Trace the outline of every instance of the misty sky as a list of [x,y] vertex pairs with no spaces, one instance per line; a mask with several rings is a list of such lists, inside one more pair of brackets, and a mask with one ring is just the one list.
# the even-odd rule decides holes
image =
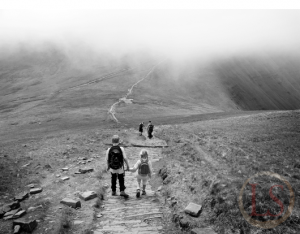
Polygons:
[[128,51],[142,48],[177,56],[193,54],[220,53],[233,53],[241,51],[267,50],[287,50],[300,51],[300,10],[179,10],[47,10],[24,10],[0,10],[0,45],[15,44],[21,42],[29,42],[33,44],[45,41],[51,41],[65,45],[78,44],[82,43],[95,49],[101,49],[121,51]]

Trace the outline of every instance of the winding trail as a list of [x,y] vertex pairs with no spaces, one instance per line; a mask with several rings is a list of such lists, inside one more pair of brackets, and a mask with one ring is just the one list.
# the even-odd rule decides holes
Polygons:
[[130,100],[128,100],[128,96],[132,93],[134,87],[138,85],[139,83],[143,81],[152,73],[155,68],[166,60],[166,59],[160,62],[152,67],[150,71],[147,74],[147,75],[140,80],[133,84],[129,90],[128,88],[128,93],[123,97],[121,98],[111,106],[108,112],[108,114],[112,116],[114,120],[118,123],[120,123],[116,117],[115,115],[116,113],[116,106],[122,102],[130,102]]

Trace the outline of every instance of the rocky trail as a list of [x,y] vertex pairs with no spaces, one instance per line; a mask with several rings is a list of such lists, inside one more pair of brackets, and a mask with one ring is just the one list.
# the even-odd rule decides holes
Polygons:
[[[118,184],[117,185],[117,196],[111,196],[111,188],[107,189],[101,212],[100,211],[101,218],[98,219],[97,229],[94,230],[94,234],[123,233],[138,234],[152,234],[163,233],[163,207],[159,200],[160,192],[152,190],[151,186],[148,181],[146,188],[146,195],[143,195],[139,198],[136,197],[137,182],[136,181],[135,174],[127,171],[125,173],[125,180],[126,192],[130,197],[126,199],[120,196],[119,197]],[[125,149],[129,162],[131,168],[139,158],[139,153],[142,148],[134,147],[129,147]],[[161,157],[161,148],[147,148],[149,156],[152,162],[159,161]],[[105,179],[107,184],[110,186],[110,174],[107,175]]]

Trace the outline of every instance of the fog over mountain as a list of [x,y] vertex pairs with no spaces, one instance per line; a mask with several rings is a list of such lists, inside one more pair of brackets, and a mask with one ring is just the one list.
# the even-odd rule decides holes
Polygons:
[[[1,10],[0,15],[0,80],[1,112],[6,113],[22,106],[24,100],[39,101],[51,97],[52,104],[60,103],[63,107],[62,95],[53,99],[53,93],[86,83],[93,82],[101,77],[128,70],[128,74],[120,74],[119,80],[110,81],[109,87],[118,87],[119,83],[127,82],[128,87],[142,77],[156,64],[162,61],[166,61],[154,70],[148,80],[139,84],[139,88],[131,95],[137,100],[142,100],[169,108],[166,113],[180,114],[185,112],[179,106],[186,108],[190,105],[190,114],[210,112],[239,110],[286,109],[300,109],[300,72],[299,68],[300,36],[300,17],[299,10],[47,10]],[[82,106],[96,106],[94,99],[101,92],[93,85],[94,91],[86,90],[90,98]],[[102,89],[110,95],[112,91],[99,84],[98,88]],[[123,86],[118,92],[127,92],[127,87]],[[105,109],[110,103],[105,103],[101,108]],[[143,111],[154,111],[136,108]]]
[[94,50],[104,50],[115,53],[131,52],[140,49],[147,50],[175,58],[179,58],[195,56],[201,56],[242,53],[246,51],[261,51],[278,50],[299,52],[300,31],[299,27],[300,21],[299,10],[47,10],[1,10],[0,15],[0,39],[1,45],[15,45],[19,43],[29,43],[34,46],[45,41],[53,42],[65,47],[77,47],[83,44],[90,46]]

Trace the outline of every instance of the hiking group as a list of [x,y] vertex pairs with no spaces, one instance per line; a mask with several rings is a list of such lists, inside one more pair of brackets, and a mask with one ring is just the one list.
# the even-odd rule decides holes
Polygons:
[[[142,195],[146,195],[146,184],[149,178],[151,178],[152,172],[152,165],[150,159],[149,161],[148,153],[145,149],[141,150],[140,154],[140,158],[135,164],[133,168],[130,168],[126,154],[124,148],[119,145],[120,141],[118,134],[112,137],[112,146],[106,151],[107,171],[109,170],[111,173],[111,184],[112,196],[117,196],[116,190],[117,178],[119,182],[120,195],[128,199],[129,195],[125,193],[125,171],[135,172],[137,171],[136,177],[137,181],[137,186],[136,197],[140,197],[140,193],[142,189]],[[124,166],[124,162],[126,165],[126,171]]]
[[[153,133],[152,135],[154,127],[154,126],[151,122],[150,120],[147,127],[147,131],[148,137],[150,140],[153,136]],[[141,122],[139,126],[139,131],[141,137],[143,133],[144,122]]]

